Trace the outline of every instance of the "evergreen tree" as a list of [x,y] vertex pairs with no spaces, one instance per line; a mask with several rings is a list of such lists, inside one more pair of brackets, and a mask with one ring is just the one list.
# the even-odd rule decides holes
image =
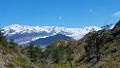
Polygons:
[[42,52],[41,48],[36,46],[32,43],[30,43],[29,46],[26,47],[27,53],[28,58],[29,57],[32,62],[40,62],[41,52]]

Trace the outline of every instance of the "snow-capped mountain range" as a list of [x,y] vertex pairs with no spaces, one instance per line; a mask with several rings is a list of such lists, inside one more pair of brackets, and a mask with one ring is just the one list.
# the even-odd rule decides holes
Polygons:
[[97,30],[96,31],[101,29],[100,27],[92,26],[81,28],[67,28],[63,27],[49,26],[29,26],[25,25],[13,24],[14,25],[10,25],[3,28],[4,30],[4,35],[11,40],[11,39],[18,43],[22,44],[37,40],[38,39],[42,38],[46,38],[50,36],[54,36],[58,34],[61,34],[72,38],[76,40],[80,39],[89,32],[90,32],[91,29]]

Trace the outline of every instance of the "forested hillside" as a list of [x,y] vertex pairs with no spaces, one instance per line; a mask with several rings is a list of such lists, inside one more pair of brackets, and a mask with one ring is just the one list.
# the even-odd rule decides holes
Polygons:
[[54,42],[47,47],[46,48],[42,48],[38,47],[32,42],[28,45],[26,46],[22,46],[15,43],[11,41],[7,41],[3,35],[2,30],[0,32],[0,68],[120,68],[120,21],[118,22],[117,22],[113,29],[107,29],[108,26],[103,27],[102,30],[96,31],[93,29],[81,39],[77,41],[75,40],[59,40]]

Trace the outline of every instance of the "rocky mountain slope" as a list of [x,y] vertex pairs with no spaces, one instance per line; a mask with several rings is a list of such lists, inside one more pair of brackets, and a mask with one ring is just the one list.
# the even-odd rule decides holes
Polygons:
[[73,38],[60,34],[56,34],[58,35],[48,37],[46,38],[40,38],[32,42],[35,44],[35,45],[43,47],[47,46],[58,40],[75,40]]

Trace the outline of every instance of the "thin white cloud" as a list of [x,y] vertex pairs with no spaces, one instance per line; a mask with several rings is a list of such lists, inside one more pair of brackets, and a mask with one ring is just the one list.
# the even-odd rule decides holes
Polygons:
[[93,9],[89,9],[90,14],[91,13],[94,13]]
[[120,17],[120,11],[116,12],[113,14],[113,16],[118,17]]
[[62,16],[60,16],[59,15],[58,20],[62,20]]
[[92,15],[96,15],[96,13],[93,9],[89,9],[89,13],[94,14]]

